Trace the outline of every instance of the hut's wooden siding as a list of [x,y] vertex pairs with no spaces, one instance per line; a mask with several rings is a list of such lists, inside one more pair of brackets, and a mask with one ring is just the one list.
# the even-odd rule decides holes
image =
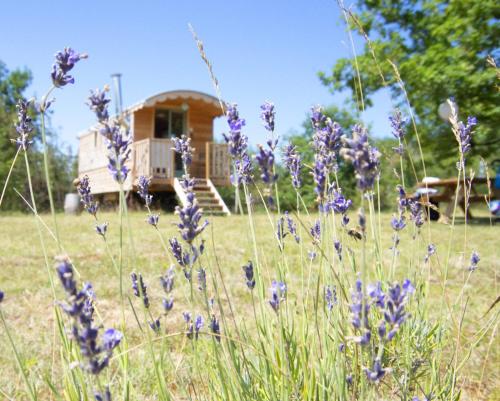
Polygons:
[[[97,130],[92,130],[80,136],[79,155],[79,159],[78,163],[79,169],[79,177],[86,175],[90,178],[92,193],[97,194],[119,191],[119,186],[112,178],[107,168],[108,162],[107,154],[108,152],[102,136]],[[130,174],[124,184],[124,189],[127,190],[131,189],[131,180]],[[127,166],[131,168],[132,163],[129,159]]]
[[143,139],[150,138],[154,137],[154,107],[149,107],[147,108],[139,109],[134,113],[133,120],[134,121],[133,125],[134,141],[138,141]]

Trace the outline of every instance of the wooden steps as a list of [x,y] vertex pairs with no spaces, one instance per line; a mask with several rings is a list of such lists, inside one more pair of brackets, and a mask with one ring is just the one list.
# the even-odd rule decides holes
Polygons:
[[[194,192],[199,205],[205,214],[218,215],[230,215],[230,212],[211,180],[207,179],[195,179]],[[182,204],[184,205],[186,201],[186,197],[177,177],[174,181],[174,188]]]

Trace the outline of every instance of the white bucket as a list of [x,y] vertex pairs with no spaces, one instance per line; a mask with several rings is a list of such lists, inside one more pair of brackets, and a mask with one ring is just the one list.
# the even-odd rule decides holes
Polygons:
[[64,206],[64,210],[66,214],[76,214],[79,212],[80,206],[80,197],[78,194],[74,193],[68,193],[65,195]]

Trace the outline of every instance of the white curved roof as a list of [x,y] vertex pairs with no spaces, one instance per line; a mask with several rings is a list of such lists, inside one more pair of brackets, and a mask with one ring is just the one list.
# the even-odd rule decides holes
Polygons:
[[211,95],[202,92],[190,90],[175,90],[163,92],[147,98],[126,109],[125,112],[130,113],[134,112],[144,107],[149,107],[153,106],[158,103],[167,101],[168,100],[182,99],[189,100],[200,100],[209,104],[210,104],[219,109],[221,115],[223,114],[219,100],[215,97]]

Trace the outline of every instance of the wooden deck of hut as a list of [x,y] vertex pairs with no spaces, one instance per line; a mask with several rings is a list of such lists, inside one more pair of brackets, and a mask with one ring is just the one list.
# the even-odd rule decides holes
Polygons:
[[[178,179],[182,174],[182,160],[173,150],[173,138],[185,135],[191,138],[191,144],[195,149],[190,173],[196,180],[195,192],[199,195],[200,205],[208,212],[230,214],[215,186],[228,186],[230,177],[230,160],[226,144],[214,143],[213,123],[214,119],[223,115],[218,99],[208,94],[189,90],[178,90],[160,93],[130,107],[124,111],[130,122],[130,129],[133,142],[131,146],[132,151],[128,161],[130,172],[124,184],[125,191],[136,190],[138,178],[143,175],[151,178],[151,192],[164,192],[175,191],[182,203],[185,198]],[[119,186],[111,177],[107,169],[107,149],[103,138],[94,126],[79,135],[79,176],[88,175],[92,184],[92,192],[97,195],[112,197],[118,193]]]

